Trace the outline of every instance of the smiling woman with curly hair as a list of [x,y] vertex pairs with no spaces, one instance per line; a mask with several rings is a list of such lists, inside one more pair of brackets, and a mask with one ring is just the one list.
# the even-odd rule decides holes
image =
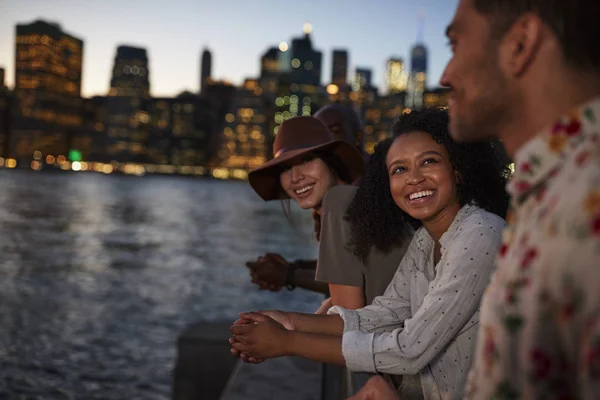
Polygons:
[[348,211],[352,231],[349,245],[359,257],[366,258],[374,248],[384,251],[397,245],[406,221],[412,223],[417,230],[391,282],[383,295],[375,298],[371,305],[354,310],[336,306],[331,308],[328,315],[310,315],[277,311],[242,313],[231,329],[234,336],[231,341],[234,352],[259,360],[287,355],[302,356],[316,361],[344,364],[349,370],[386,374],[396,383],[394,376],[419,374],[424,398],[463,398],[466,379],[475,350],[480,301],[494,268],[496,255],[500,247],[508,196],[503,188],[508,174],[497,148],[491,143],[466,144],[454,142],[449,135],[447,111],[439,109],[426,109],[401,116],[394,128],[393,138],[380,144],[371,159]]
[[373,248],[386,252],[403,240],[405,222],[410,223],[415,229],[423,225],[422,221],[414,218],[397,206],[390,190],[390,181],[386,165],[386,159],[390,147],[396,138],[415,131],[422,131],[427,133],[438,143],[444,146],[450,155],[450,162],[459,179],[456,186],[460,205],[474,204],[487,211],[504,218],[508,207],[509,197],[505,189],[506,183],[510,173],[504,153],[498,142],[457,143],[451,138],[448,132],[449,119],[446,110],[431,108],[404,114],[393,127],[393,137],[378,144],[362,176],[357,193],[350,204],[346,214],[351,226],[350,244],[355,255],[364,260]]

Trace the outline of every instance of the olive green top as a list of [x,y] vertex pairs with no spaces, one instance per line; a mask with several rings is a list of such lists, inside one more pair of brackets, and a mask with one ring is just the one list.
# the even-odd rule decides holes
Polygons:
[[406,238],[401,245],[392,249],[386,255],[373,247],[365,264],[354,254],[348,245],[350,238],[350,225],[346,218],[346,211],[358,189],[354,186],[346,185],[336,185],[329,190],[323,200],[323,210],[321,220],[321,231],[315,280],[335,284],[360,287],[364,288],[365,304],[369,305],[375,297],[382,295],[393,277],[410,243],[412,236],[412,229],[408,228]]

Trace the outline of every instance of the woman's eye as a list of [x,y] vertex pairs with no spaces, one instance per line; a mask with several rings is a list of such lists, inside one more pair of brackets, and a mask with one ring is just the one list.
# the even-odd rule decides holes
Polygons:
[[397,167],[392,170],[392,175],[393,175],[404,172],[406,170],[405,167]]
[[433,158],[428,158],[423,161],[423,165],[434,164],[438,163],[437,162],[437,160]]

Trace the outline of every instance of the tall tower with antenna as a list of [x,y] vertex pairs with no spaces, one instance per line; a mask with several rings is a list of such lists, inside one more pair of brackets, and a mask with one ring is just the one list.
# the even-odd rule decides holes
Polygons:
[[428,55],[428,51],[424,43],[424,36],[425,16],[423,10],[421,10],[418,16],[417,43],[411,48],[411,66],[407,91],[406,106],[410,108],[421,108],[423,104],[423,95],[427,85]]

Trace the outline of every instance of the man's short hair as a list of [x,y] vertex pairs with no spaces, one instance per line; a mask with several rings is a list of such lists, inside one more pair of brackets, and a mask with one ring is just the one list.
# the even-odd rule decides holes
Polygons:
[[518,18],[526,13],[534,13],[551,29],[558,39],[567,63],[571,66],[579,69],[600,71],[600,47],[597,42],[600,38],[600,24],[597,19],[600,14],[600,0],[473,0],[475,9],[490,18],[496,33],[503,35]]

